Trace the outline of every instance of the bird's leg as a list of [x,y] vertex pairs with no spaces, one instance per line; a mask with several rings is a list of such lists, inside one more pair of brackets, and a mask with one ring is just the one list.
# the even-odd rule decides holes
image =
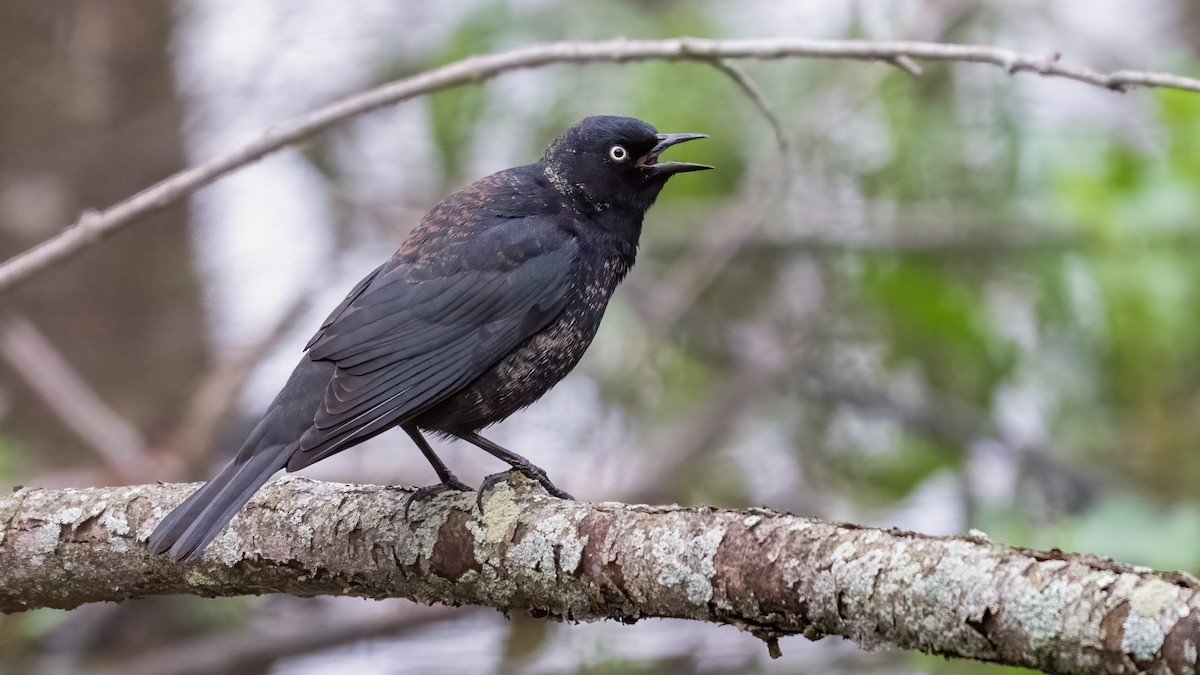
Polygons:
[[442,483],[462,491],[470,491],[469,487],[462,483],[436,454],[420,432],[417,426],[410,424],[400,425],[418,447],[434,469],[439,479]]
[[443,492],[450,491],[470,492],[471,488],[459,480],[455,475],[435,453],[421,433],[417,426],[410,424],[400,425],[421,451],[435,471],[441,483],[416,489],[405,504],[405,519],[408,520],[409,511],[413,501],[425,501]]
[[[453,434],[459,438],[473,444],[505,462],[511,465],[512,469],[539,483],[551,495],[561,499],[574,500],[572,496],[554,485],[547,476],[546,472],[523,457],[473,432]],[[478,502],[482,511],[482,495],[499,481],[505,478],[505,473],[487,476],[480,485]]]

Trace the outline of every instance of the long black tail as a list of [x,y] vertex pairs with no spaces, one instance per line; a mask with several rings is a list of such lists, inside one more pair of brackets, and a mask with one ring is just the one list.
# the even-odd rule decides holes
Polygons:
[[149,549],[156,553],[168,553],[173,560],[194,559],[200,557],[206,547],[262,485],[276,472],[285,468],[301,437],[312,423],[313,417],[335,368],[334,363],[303,358],[293,372],[288,381],[232,461],[217,475],[172,511],[158,526],[149,539]]
[[288,444],[257,449],[249,458],[236,457],[218,474],[180,504],[159,524],[149,539],[148,546],[153,553],[168,553],[173,560],[195,559],[201,556],[205,548],[270,477],[285,466],[294,448]]

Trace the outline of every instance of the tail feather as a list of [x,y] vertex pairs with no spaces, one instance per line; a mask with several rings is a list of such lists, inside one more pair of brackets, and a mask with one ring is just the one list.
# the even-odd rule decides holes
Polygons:
[[285,467],[295,446],[289,445],[278,445],[258,449],[248,458],[236,457],[218,474],[180,504],[159,524],[148,540],[149,549],[156,554],[167,553],[172,560],[187,560],[200,558],[205,548],[273,474]]
[[296,451],[300,439],[311,424],[336,366],[331,362],[303,358],[294,370],[288,381],[244,443],[234,459],[216,476],[177,507],[159,524],[149,539],[149,548],[155,553],[168,553],[173,560],[196,559],[258,489],[276,472],[286,467],[290,456]]

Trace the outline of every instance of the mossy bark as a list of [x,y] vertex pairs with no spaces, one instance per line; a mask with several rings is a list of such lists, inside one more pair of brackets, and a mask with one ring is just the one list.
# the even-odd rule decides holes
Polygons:
[[418,602],[480,605],[569,621],[673,617],[732,624],[773,642],[783,635],[843,635],[867,649],[900,648],[1029,667],[1053,673],[1194,673],[1200,639],[1200,584],[1187,575],[1136,568],[1091,556],[1004,547],[978,537],[937,537],[813,520],[762,510],[727,510],[560,501],[518,476],[487,493],[480,513],[473,494],[448,494],[413,506],[408,520],[402,515],[409,492],[401,488],[325,483],[292,477],[269,484],[196,563],[174,564],[146,552],[143,542],[160,518],[194,488],[183,484],[52,491],[24,488],[0,503],[0,611],[14,612],[37,607],[70,608],[88,602],[182,593],[209,596],[273,593],[409,598]]

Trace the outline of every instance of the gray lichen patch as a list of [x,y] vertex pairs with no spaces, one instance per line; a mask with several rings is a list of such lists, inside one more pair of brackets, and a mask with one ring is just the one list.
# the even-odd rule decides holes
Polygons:
[[725,525],[718,523],[696,535],[682,534],[677,527],[653,527],[649,533],[650,554],[658,571],[657,582],[666,587],[680,587],[685,591],[688,602],[700,609],[713,598],[712,578],[716,571],[713,561],[726,531]]
[[[1173,608],[1186,609],[1186,605],[1180,605],[1181,596],[1183,589],[1175,585],[1154,579],[1149,579],[1137,585],[1129,597],[1131,613],[1146,616],[1158,616],[1163,614],[1166,609]],[[1186,616],[1189,612],[1184,611],[1180,616]]]
[[934,572],[923,577],[932,601],[956,609],[951,615],[956,620],[955,630],[964,631],[968,620],[979,620],[988,608],[997,605],[997,593],[990,583],[997,565],[993,559],[978,556],[979,548],[960,542],[949,542],[948,550],[936,553],[937,562]]
[[18,547],[28,555],[28,564],[33,567],[39,567],[43,565],[46,558],[57,549],[61,527],[57,523],[45,522],[26,530],[16,532],[10,545]]
[[194,587],[201,588],[212,588],[219,587],[220,582],[216,579],[203,573],[201,570],[189,570],[185,578],[187,584]]
[[44,491],[30,490],[21,506],[38,510],[42,516],[22,528],[18,528],[11,535],[14,541],[9,544],[28,552],[30,566],[41,566],[47,558],[55,553],[63,540],[73,538],[80,528],[107,527],[106,531],[90,535],[88,539],[112,540],[114,548],[127,551],[128,543],[121,537],[129,531],[127,522],[123,527],[109,527],[113,521],[106,500],[90,501],[80,499],[80,491],[68,490],[57,499]]
[[[69,506],[61,509],[54,513],[53,522],[65,525],[75,524],[82,519],[84,512],[83,508],[76,506]],[[90,514],[92,516],[97,515],[105,506],[101,503],[94,505],[94,512]]]
[[[217,561],[226,566],[233,566],[244,560],[256,557],[262,550],[282,548],[289,552],[289,557],[296,557],[299,552],[310,547],[313,539],[312,527],[305,522],[305,514],[314,510],[321,497],[321,488],[317,484],[311,489],[299,490],[294,502],[284,501],[294,488],[312,483],[300,477],[285,476],[268,484],[255,495],[252,501],[240,510],[229,524],[210,544],[203,555],[206,560]],[[249,529],[251,537],[242,535],[248,523],[263,524]]]
[[532,484],[529,480],[519,474],[514,474],[506,480],[499,482],[487,492],[483,499],[483,511],[481,522],[470,526],[478,544],[488,546],[496,546],[511,539],[516,525],[522,514],[523,506],[518,500],[518,486],[528,490]]
[[554,514],[549,517],[539,521],[522,539],[510,547],[506,557],[508,562],[530,572],[537,572],[547,576],[547,581],[557,581],[562,573],[573,574],[577,571],[582,557],[582,553],[588,539],[586,535],[580,535],[577,528],[578,519],[562,514]]
[[402,566],[407,567],[416,565],[418,561],[427,560],[432,557],[440,530],[446,522],[451,512],[449,508],[442,507],[433,509],[427,513],[423,513],[415,528],[405,537],[396,542],[394,556],[396,563]]
[[1181,600],[1182,588],[1156,579],[1147,579],[1138,584],[1129,595],[1129,612],[1123,624],[1124,631],[1121,647],[1124,652],[1140,662],[1148,661],[1161,651],[1168,635],[1178,620],[1187,616],[1187,606]]
[[834,593],[835,602],[838,597],[844,598],[834,610],[845,621],[848,631],[864,649],[876,649],[876,645],[873,636],[878,635],[878,615],[862,610],[877,602],[895,601],[900,587],[889,574],[882,586],[877,589],[877,583],[885,566],[892,561],[885,550],[869,549],[858,556],[845,561],[835,570],[831,570],[829,580],[839,579],[839,589]]
[[209,545],[204,554],[204,560],[214,561],[226,566],[232,566],[246,557],[245,542],[239,537],[226,530],[217,536]]
[[1023,649],[1036,653],[1052,648],[1062,640],[1071,605],[1081,597],[1083,588],[1050,564],[1056,561],[1029,564],[1022,573],[1012,573],[1005,577],[1005,582],[1002,587],[1003,605],[1006,619],[1011,625],[1019,626],[1025,644]]
[[1121,646],[1123,651],[1138,661],[1149,661],[1154,655],[1160,651],[1167,634],[1155,617],[1136,615],[1131,613],[1124,622],[1124,634]]
[[113,550],[120,553],[130,550],[132,543],[127,535],[131,534],[131,530],[126,513],[122,508],[105,509],[100,518],[101,524],[111,536]]

